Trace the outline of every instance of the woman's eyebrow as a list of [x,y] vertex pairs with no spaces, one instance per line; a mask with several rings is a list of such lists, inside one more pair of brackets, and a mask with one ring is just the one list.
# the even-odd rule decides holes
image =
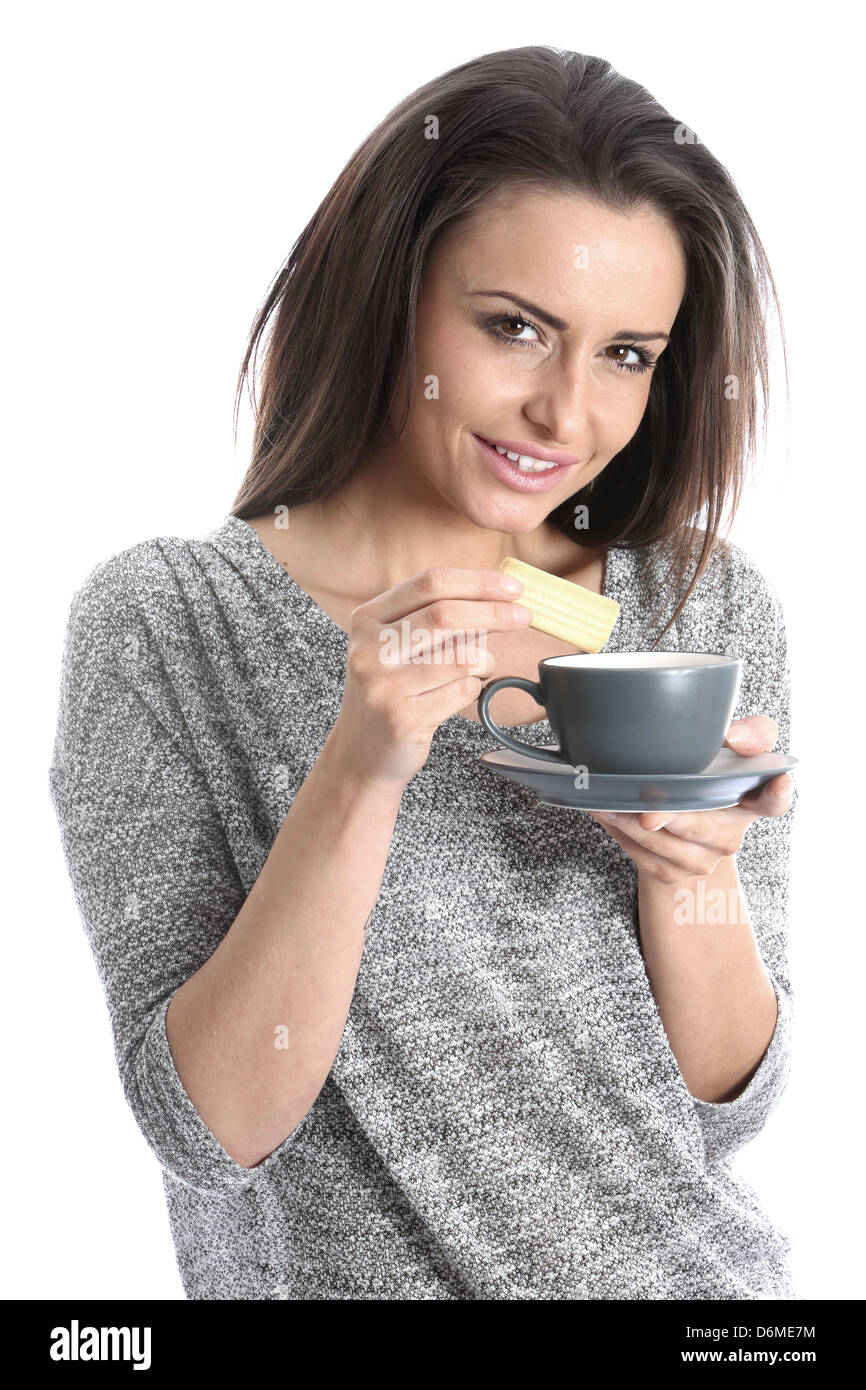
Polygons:
[[[497,290],[479,290],[466,293],[472,297],[481,296],[500,297],[510,299],[527,312],[558,331],[567,331],[568,323],[517,295],[509,291]],[[637,341],[650,341],[658,339],[669,341],[669,334],[662,332],[640,332],[629,330],[620,330],[610,336],[618,338],[630,338]]]

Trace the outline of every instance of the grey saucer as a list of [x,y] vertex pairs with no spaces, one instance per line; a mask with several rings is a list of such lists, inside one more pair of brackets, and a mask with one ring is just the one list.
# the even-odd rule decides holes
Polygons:
[[[744,794],[796,766],[798,758],[773,752],[746,757],[724,747],[704,772],[684,774],[588,774],[586,788],[574,788],[574,768],[559,768],[542,759],[502,749],[484,753],[479,760],[494,773],[529,788],[546,804],[581,810],[639,812],[657,810],[678,812],[720,809],[738,804]],[[555,751],[555,745],[541,745]]]

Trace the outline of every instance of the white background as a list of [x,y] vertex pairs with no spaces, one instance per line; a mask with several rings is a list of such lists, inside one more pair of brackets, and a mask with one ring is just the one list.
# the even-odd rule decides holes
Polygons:
[[863,856],[857,794],[862,625],[862,222],[855,201],[862,179],[862,126],[852,8],[826,3],[803,12],[778,4],[474,4],[313,6],[265,3],[31,4],[6,13],[2,82],[6,211],[3,222],[4,580],[6,655],[5,941],[3,1212],[5,1297],[182,1298],[157,1165],[125,1105],[113,1061],[107,1012],[69,885],[48,791],[63,632],[71,594],[98,561],[155,534],[200,535],[223,521],[247,464],[248,414],[234,449],[231,414],[238,371],[253,314],[293,242],[358,144],[404,95],[436,75],[483,52],[541,42],[603,56],[645,86],[731,169],[768,251],[784,309],[790,364],[790,417],[782,372],[776,371],[770,442],[730,537],[750,553],[783,597],[794,669],[793,746],[799,762],[790,935],[797,1015],[793,1078],[765,1130],[735,1161],[790,1238],[803,1297],[863,1298]]

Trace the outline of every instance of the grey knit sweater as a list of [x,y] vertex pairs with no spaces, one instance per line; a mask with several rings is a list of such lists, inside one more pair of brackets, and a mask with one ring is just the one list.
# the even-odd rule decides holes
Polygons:
[[[697,1101],[686,1088],[654,1002],[639,945],[636,867],[590,815],[544,805],[527,789],[494,776],[478,760],[496,742],[481,725],[455,715],[438,727],[427,762],[405,789],[340,1049],[322,1090],[301,1124],[254,1170],[237,1164],[210,1133],[182,1086],[166,1040],[165,1013],[173,993],[215,951],[255,882],[293,797],[308,775],[341,708],[347,636],[287,574],[246,522],[231,516],[201,539],[162,537],[134,545],[95,566],[71,599],[50,787],[75,896],[106,994],[122,1090],[160,1165],[180,1274],[191,1299],[747,1299],[796,1297],[788,1267],[789,1244],[728,1160],[762,1130],[788,1078],[792,994],[786,957],[791,813],[751,824],[736,862],[759,946],[778,998],[779,1016],[770,1045],[746,1090],[729,1104]],[[789,677],[779,597],[742,550],[733,546],[726,572],[717,558],[659,649],[728,652],[745,660],[737,716],[766,712],[779,723],[778,751],[789,751]],[[646,650],[668,616],[644,628],[658,589],[659,550],[609,550],[604,591],[623,605],[607,651]],[[532,744],[554,741],[544,719],[520,732]]]

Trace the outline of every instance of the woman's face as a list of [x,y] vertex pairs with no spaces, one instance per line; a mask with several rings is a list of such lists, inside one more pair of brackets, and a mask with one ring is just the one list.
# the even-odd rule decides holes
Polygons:
[[[502,192],[478,210],[474,224],[447,230],[433,252],[425,274],[418,308],[416,340],[416,393],[404,433],[396,446],[401,460],[410,459],[442,501],[484,529],[517,534],[535,528],[558,505],[593,479],[633,436],[644,413],[652,378],[651,360],[662,354],[685,289],[686,261],[675,231],[653,210],[622,216],[576,194],[523,190]],[[573,462],[546,472],[525,471],[480,440],[538,457],[546,451],[566,453]]]

